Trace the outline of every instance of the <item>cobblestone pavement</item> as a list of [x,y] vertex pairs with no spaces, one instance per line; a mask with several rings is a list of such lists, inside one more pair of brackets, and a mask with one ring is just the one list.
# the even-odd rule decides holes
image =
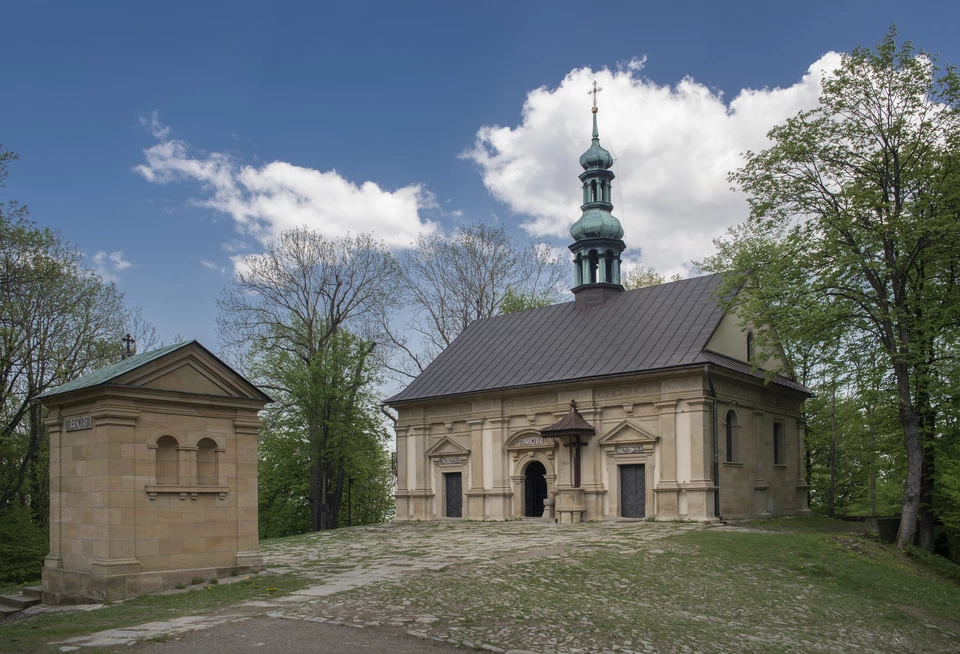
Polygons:
[[[330,597],[341,592],[384,585],[418,573],[463,570],[481,572],[520,562],[609,548],[626,553],[635,552],[662,538],[703,527],[687,523],[620,522],[563,526],[537,521],[487,522],[445,521],[392,523],[306,535],[267,542],[261,547],[270,573],[292,572],[317,582],[312,586],[272,601],[246,602],[228,611],[104,631],[58,643],[62,652],[88,647],[123,647],[147,640],[174,638],[263,615],[273,618],[373,627],[386,627],[424,639],[452,641],[424,630],[436,619],[406,610],[358,615],[356,611]],[[463,644],[480,647],[485,643],[467,641]]]
[[541,521],[525,520],[493,523],[455,521],[390,523],[362,528],[362,537],[357,537],[357,531],[347,529],[276,541],[264,546],[263,553],[271,573],[291,572],[317,581],[318,585],[279,599],[278,603],[301,604],[305,598],[316,598],[399,577],[417,571],[442,571],[459,567],[476,571],[571,552],[613,548],[627,554],[647,547],[650,543],[669,536],[704,527],[690,523],[612,522],[561,526]]
[[[295,574],[312,581],[305,589],[266,601],[247,602],[209,614],[103,632],[57,644],[66,650],[96,646],[126,651],[148,647],[150,652],[201,651],[221,633],[233,633],[239,643],[274,651],[284,643],[272,640],[268,633],[330,634],[366,631],[372,652],[381,642],[383,651],[418,651],[439,644],[496,652],[521,651],[543,654],[590,654],[650,652],[726,652],[960,651],[959,634],[933,620],[908,618],[893,605],[859,603],[784,567],[770,567],[763,562],[728,565],[723,558],[694,544],[711,535],[689,532],[742,530],[735,526],[710,527],[686,523],[622,522],[563,526],[533,521],[494,523],[447,521],[382,524],[264,542],[262,549],[270,572]],[[764,538],[790,537],[762,533],[749,536]],[[345,640],[341,651],[354,651]]]

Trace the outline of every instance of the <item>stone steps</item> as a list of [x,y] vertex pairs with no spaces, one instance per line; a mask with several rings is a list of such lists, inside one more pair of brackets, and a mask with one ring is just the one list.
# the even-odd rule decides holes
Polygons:
[[0,617],[6,618],[22,610],[41,603],[42,588],[38,587],[29,587],[23,589],[22,594],[12,595],[0,595]]

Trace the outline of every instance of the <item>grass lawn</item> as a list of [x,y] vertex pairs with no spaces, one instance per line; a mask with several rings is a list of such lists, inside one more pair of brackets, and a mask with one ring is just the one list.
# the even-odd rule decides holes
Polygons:
[[[231,584],[202,585],[186,592],[164,595],[149,595],[106,606],[99,610],[50,613],[0,623],[0,652],[56,652],[57,648],[47,643],[108,629],[131,626],[189,615],[203,614],[246,601],[273,598],[301,589],[307,584],[295,575],[281,575],[259,574]],[[84,654],[94,654],[90,648],[83,648]]]
[[337,597],[343,613],[373,611],[384,618],[421,615],[431,619],[427,632],[456,640],[549,652],[576,649],[597,653],[617,646],[638,651],[719,651],[723,652],[844,651],[936,652],[960,650],[960,584],[939,574],[934,568],[851,531],[857,525],[820,519],[794,519],[756,523],[752,532],[712,529],[688,532],[633,550],[602,546],[480,572],[462,568],[454,573],[412,575],[382,588],[362,588]]

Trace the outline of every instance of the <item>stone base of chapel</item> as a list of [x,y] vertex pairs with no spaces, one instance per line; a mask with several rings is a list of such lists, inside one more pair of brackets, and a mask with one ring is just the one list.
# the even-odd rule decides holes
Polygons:
[[123,600],[140,595],[171,589],[181,584],[188,585],[196,578],[208,579],[265,571],[263,559],[259,552],[236,552],[235,565],[159,571],[140,572],[140,563],[135,559],[96,560],[91,571],[63,570],[61,557],[48,555],[42,573],[43,603],[58,605],[99,603]]

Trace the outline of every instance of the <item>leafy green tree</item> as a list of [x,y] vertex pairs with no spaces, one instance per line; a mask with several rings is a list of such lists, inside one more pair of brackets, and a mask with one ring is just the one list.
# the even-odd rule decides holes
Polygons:
[[[668,281],[666,277],[658,272],[652,267],[645,267],[641,264],[637,264],[628,270],[622,277],[622,284],[626,290],[631,290],[664,284]],[[683,278],[680,274],[675,274],[670,278],[670,282],[679,281]]]
[[[956,258],[960,245],[960,79],[954,67],[938,68],[936,58],[905,42],[898,49],[893,28],[874,49],[856,48],[832,75],[824,77],[819,107],[799,114],[768,132],[773,145],[765,151],[745,153],[746,165],[730,177],[748,196],[750,219],[717,242],[718,254],[704,262],[705,271],[728,271],[721,293],[743,288],[729,303],[746,322],[773,325],[773,332],[787,342],[816,342],[820,333],[839,334],[852,343],[868,338],[882,351],[883,378],[895,395],[906,463],[899,547],[913,543],[926,478],[931,479],[937,408],[934,402],[944,341],[955,341],[960,303]],[[771,348],[773,335],[759,335],[757,346]]]
[[295,439],[276,446],[281,449],[298,443],[310,451],[299,456],[311,462],[300,470],[308,480],[311,526],[315,530],[337,527],[347,475],[361,464],[375,441],[383,449],[385,438],[371,390],[382,362],[375,355],[378,319],[396,301],[399,275],[397,263],[381,243],[366,235],[329,240],[320,233],[303,228],[287,231],[262,255],[247,257],[244,268],[220,298],[220,338],[242,368],[277,400],[277,406],[268,410],[270,428],[262,439],[268,454],[274,448],[265,438]]
[[529,291],[526,292],[512,287],[508,287],[501,303],[500,310],[503,314],[513,313],[530,309],[539,308],[553,304],[556,302],[554,294],[548,291],[535,292]]
[[[0,512],[14,500],[30,507],[36,520],[44,524],[48,494],[44,439],[43,410],[36,398],[46,390],[66,382],[119,357],[124,312],[122,293],[83,267],[83,255],[57,232],[38,227],[26,219],[26,207],[13,202],[0,203]],[[0,188],[7,175],[6,163],[16,158],[10,152],[0,153]]]

